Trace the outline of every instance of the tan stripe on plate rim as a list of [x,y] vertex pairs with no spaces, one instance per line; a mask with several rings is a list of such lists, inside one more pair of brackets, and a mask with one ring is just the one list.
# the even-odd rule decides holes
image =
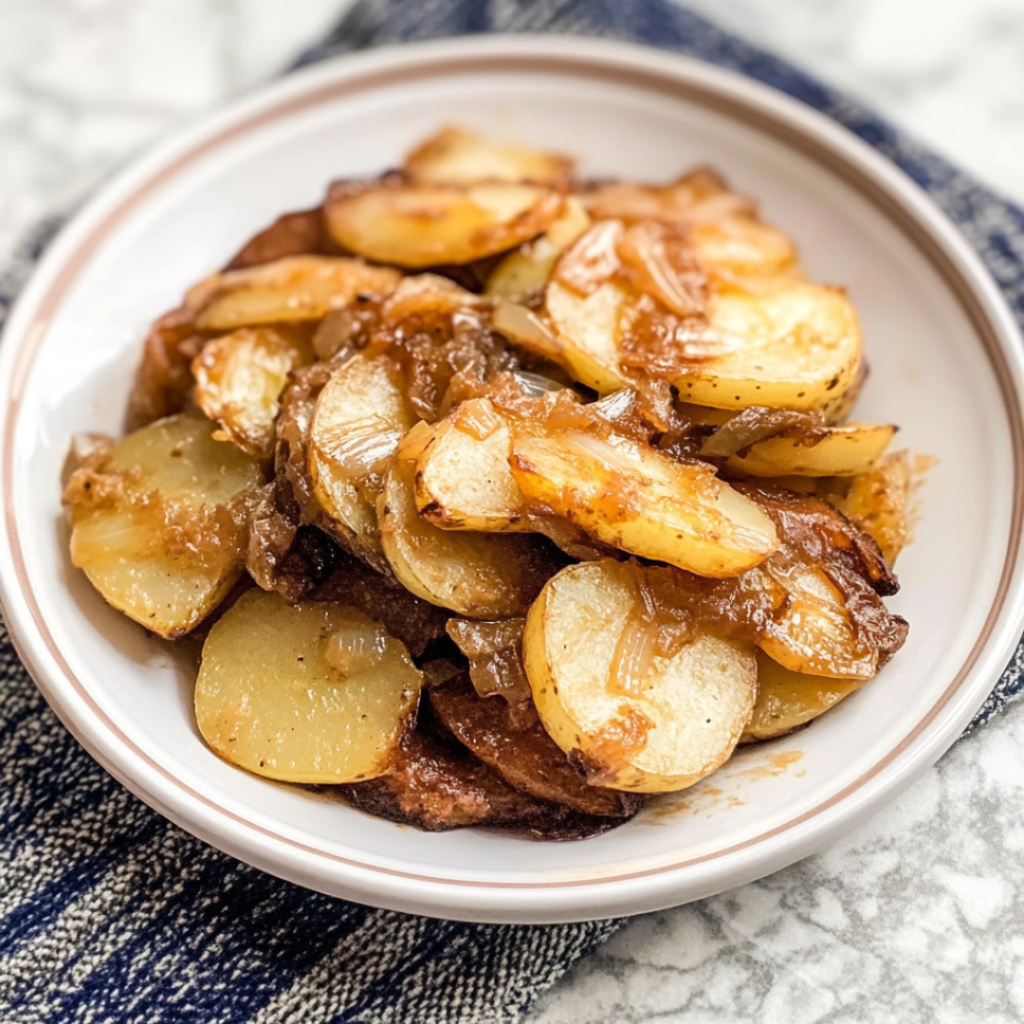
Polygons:
[[[250,831],[307,854],[363,870],[434,884],[495,889],[546,889],[608,884],[669,872],[725,857],[763,842],[811,820],[846,799],[891,764],[924,731],[960,687],[987,644],[1004,605],[1019,551],[1024,513],[1024,430],[1009,365],[981,302],[938,243],[891,194],[825,144],[792,126],[781,117],[752,108],[704,83],[667,79],[657,72],[606,66],[589,56],[475,56],[448,57],[439,65],[371,70],[353,78],[316,87],[250,116],[191,147],[134,189],[73,251],[39,303],[33,322],[28,326],[14,365],[3,454],[3,489],[6,521],[17,579],[40,637],[72,687],[110,734],[187,798],[196,801]],[[413,80],[482,73],[541,73],[602,78],[683,99],[720,112],[781,139],[841,177],[898,224],[948,284],[980,336],[998,382],[1010,427],[1014,459],[1013,506],[1006,560],[995,598],[980,634],[960,670],[930,710],[890,752],[848,786],[810,810],[770,830],[716,852],[651,869],[597,878],[542,882],[505,882],[460,880],[396,870],[336,855],[287,837],[232,812],[181,781],[132,741],[107,715],[70,668],[43,619],[26,570],[13,507],[13,445],[24,386],[56,309],[82,268],[110,232],[140,202],[210,150],[289,115],[360,92]]]

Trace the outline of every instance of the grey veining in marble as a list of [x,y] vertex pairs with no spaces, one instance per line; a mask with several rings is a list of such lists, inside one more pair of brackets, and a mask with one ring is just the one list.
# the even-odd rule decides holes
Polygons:
[[[691,906],[638,919],[542,998],[531,1018],[533,1024],[737,1024],[1008,1022],[1024,1017],[1024,707],[1019,705],[961,744],[887,809],[826,852],[759,882]],[[330,0],[0,0],[0,253],[41,212],[73,202],[138,148],[278,71],[335,19],[345,3]],[[691,0],[692,5],[865,98],[998,187],[1024,202],[1024,2],[1020,0]]]

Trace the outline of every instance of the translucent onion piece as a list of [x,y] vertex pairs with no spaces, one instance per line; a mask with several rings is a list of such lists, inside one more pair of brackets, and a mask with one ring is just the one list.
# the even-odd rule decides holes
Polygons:
[[553,278],[566,287],[584,297],[591,295],[621,269],[622,264],[618,251],[618,245],[624,234],[624,224],[618,220],[607,220],[595,224],[565,253],[556,266]]
[[340,676],[347,678],[353,675],[376,668],[387,649],[388,635],[382,626],[371,627],[364,623],[347,624],[342,625],[328,636],[324,655],[327,662]]
[[[692,317],[704,312],[706,280],[697,267],[691,248],[677,230],[675,236],[670,236],[671,227],[655,222],[645,221],[631,226],[624,234],[618,246],[618,253],[625,265],[639,273],[641,289],[656,298],[680,317]],[[670,257],[668,244],[672,244],[674,260]]]
[[638,607],[628,617],[618,641],[611,663],[608,682],[608,692],[629,696],[637,696],[649,674],[659,646],[659,629],[657,623],[648,617],[646,608]]
[[486,440],[505,425],[501,417],[495,412],[492,404],[488,402],[477,401],[469,403],[463,403],[459,408],[454,420],[454,425],[457,430],[480,441]]
[[674,339],[679,348],[681,358],[689,362],[697,362],[719,358],[737,351],[744,346],[743,339],[723,332],[714,327],[696,319],[687,319],[675,329]]
[[517,370],[512,372],[512,377],[522,388],[528,397],[535,398],[542,398],[548,394],[564,390],[564,386],[547,377],[526,371]]
[[588,458],[597,458],[611,469],[633,477],[637,474],[638,466],[635,458],[624,452],[610,442],[592,435],[572,430],[558,440],[568,451],[583,455]]
[[402,431],[385,427],[385,421],[370,416],[363,423],[347,425],[349,431],[335,441],[329,439],[323,446],[324,451],[336,465],[342,475],[354,480],[362,480],[372,474],[380,471],[388,457],[395,451],[402,436]]
[[614,423],[630,413],[638,396],[633,388],[623,388],[590,405],[589,408],[604,419]]
[[550,359],[557,361],[561,359],[561,346],[552,330],[542,318],[523,305],[507,301],[500,301],[495,310],[492,319],[493,329],[515,343],[531,351]]

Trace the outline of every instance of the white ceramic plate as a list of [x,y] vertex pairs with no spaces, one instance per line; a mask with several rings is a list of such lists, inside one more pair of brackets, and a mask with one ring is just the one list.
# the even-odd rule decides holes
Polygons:
[[[121,174],[60,234],[17,305],[0,350],[2,428],[0,580],[7,624],[48,701],[86,748],[134,793],[189,831],[247,862],[318,890],[390,908],[476,920],[549,922],[640,912],[692,900],[762,876],[820,848],[876,810],[946,750],[985,698],[1021,632],[1022,374],[1019,338],[998,292],[961,237],[913,183],[852,136],[794,102],[751,82],[696,62],[614,43],[521,37],[435,42],[330,62],[281,81],[164,145]],[[118,430],[146,324],[277,214],[317,202],[330,178],[371,173],[394,164],[410,144],[450,121],[580,155],[583,172],[665,180],[695,164],[712,164],[797,239],[806,263],[817,278],[846,285],[861,313],[872,374],[859,410],[863,417],[901,423],[901,443],[939,459],[928,476],[913,544],[899,560],[903,590],[890,604],[911,621],[910,641],[879,678],[804,732],[738,754],[726,768],[688,792],[656,801],[636,820],[608,835],[582,843],[540,844],[478,831],[426,834],[380,821],[304,791],[260,780],[224,764],[201,743],[191,713],[192,679],[167,648],[107,607],[69,563],[57,479],[73,432]]]

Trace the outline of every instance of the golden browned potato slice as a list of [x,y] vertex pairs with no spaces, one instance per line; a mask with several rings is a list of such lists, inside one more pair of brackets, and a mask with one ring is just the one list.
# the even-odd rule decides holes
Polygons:
[[751,718],[739,742],[749,743],[781,736],[818,717],[862,685],[862,680],[836,680],[794,672],[781,666],[762,651],[757,651],[758,693]]
[[556,437],[514,436],[510,463],[513,476],[529,506],[568,518],[602,542],[640,556],[666,562],[708,577],[733,577],[762,562],[778,545],[775,527],[757,505],[717,478],[713,466],[697,462],[682,462],[631,439],[614,436],[607,440],[572,430]]
[[220,425],[218,439],[230,440],[244,451],[261,459],[269,458],[273,452],[275,421],[280,408],[280,397],[291,370],[313,361],[310,347],[301,337],[270,328],[243,328],[208,342],[192,363],[196,402],[206,415]]
[[402,275],[392,268],[369,266],[360,259],[308,255],[287,257],[268,264],[216,274],[191,290],[186,304],[199,310],[195,321],[202,330],[226,331],[245,326],[320,320],[332,310],[348,305],[360,294],[388,294],[394,289]]
[[743,280],[754,275],[771,275],[785,273],[796,273],[796,251],[791,241],[778,229],[755,218],[743,216],[728,216],[718,219],[695,223],[690,229],[694,245],[703,263],[714,276]]
[[468,400],[432,429],[432,436],[417,460],[415,480],[416,505],[424,519],[444,529],[492,532],[525,529],[523,498],[510,470],[511,435],[508,424],[497,412],[488,398]]
[[520,303],[543,289],[560,254],[577,240],[590,227],[590,219],[578,198],[568,197],[561,214],[540,237],[523,245],[501,261],[488,278],[485,289],[485,295]]
[[385,464],[414,420],[406,405],[395,365],[387,356],[358,353],[336,369],[318,398],[310,429],[308,468],[316,497],[343,537],[355,541],[356,549],[380,556],[381,549],[376,510],[376,501]]
[[619,366],[619,326],[628,298],[626,290],[614,281],[607,281],[586,296],[569,289],[555,279],[547,285],[545,296],[545,311],[554,329],[560,354],[577,380],[601,394],[609,394],[630,384],[629,376]]
[[241,574],[245,559],[247,499],[264,480],[259,462],[241,450],[214,438],[215,425],[197,412],[169,417],[131,434],[95,463],[73,473],[64,495],[72,523],[71,558],[112,606],[163,637],[174,638],[188,633],[221,601]]
[[[771,278],[761,285],[757,294],[746,290],[724,289],[711,299],[707,326],[701,329],[711,353],[705,358],[694,358],[672,382],[685,402],[714,408],[739,409],[752,405],[801,409],[820,408],[855,381],[861,358],[861,337],[854,309],[841,292],[793,279]],[[567,361],[579,381],[604,394],[628,384],[628,376],[619,363],[620,327],[630,295],[618,282],[608,280],[585,297],[553,279],[546,289],[545,306]]]
[[673,382],[685,401],[714,407],[739,409],[751,405],[814,410],[845,391],[855,381],[863,352],[856,310],[840,290],[782,277],[767,279],[757,292],[724,288],[713,301],[709,319],[710,328],[731,350],[703,361],[697,360]]
[[618,218],[630,221],[652,218],[682,222],[687,225],[702,263],[711,271],[727,277],[787,273],[795,271],[796,252],[792,242],[779,230],[759,220],[754,202],[731,191],[717,174],[702,168],[686,175],[676,182],[662,186],[623,182],[606,184],[586,191],[580,197],[594,219]]
[[386,474],[378,505],[380,534],[384,552],[396,577],[408,590],[434,604],[450,609],[468,618],[497,619],[523,615],[554,569],[544,554],[539,538],[526,534],[489,534],[441,530],[418,515],[414,494],[415,456],[404,459],[402,450]]
[[908,508],[911,483],[909,452],[899,451],[887,455],[873,468],[848,480],[823,482],[822,496],[852,520],[878,544],[886,561],[892,565],[908,540]]
[[837,396],[829,399],[818,410],[827,425],[839,425],[846,422],[851,416],[868,377],[868,365],[866,360],[862,357],[856,376],[847,389]]
[[560,187],[567,184],[572,173],[573,161],[565,156],[497,142],[451,125],[445,128],[419,146],[407,156],[403,168],[406,177],[419,184],[446,184],[465,185],[483,182],[526,182]]
[[756,694],[756,663],[752,646],[702,635],[669,657],[655,655],[638,686],[628,688],[615,674],[616,657],[624,631],[633,627],[640,598],[630,567],[610,560],[572,565],[550,580],[528,614],[524,638],[524,661],[538,713],[548,733],[566,753],[577,752],[591,784],[643,792],[668,792],[688,787],[714,770],[729,758],[750,718]]
[[372,260],[414,269],[447,263],[466,263],[509,249],[542,234],[561,213],[565,201],[559,193],[540,186],[509,183],[495,183],[462,187],[437,185],[410,186],[380,185],[355,190],[348,186],[335,187],[328,196],[326,214],[330,232],[342,246]]
[[789,593],[786,605],[765,628],[758,645],[771,657],[790,671],[838,679],[865,680],[873,678],[879,668],[879,652],[877,647],[859,642],[854,619],[841,593],[822,569],[812,565],[795,564],[781,569],[777,577]]
[[278,595],[253,589],[242,596],[213,627],[205,643],[195,693],[196,721],[205,740],[220,757],[257,774],[287,782],[329,784],[354,782],[381,774],[403,734],[420,695],[421,677],[403,644],[355,608],[323,603],[289,604]]
[[882,456],[896,430],[895,426],[852,423],[830,428],[826,434],[810,444],[782,437],[769,438],[751,445],[743,454],[737,453],[729,458],[727,465],[733,471],[764,477],[776,477],[788,475],[820,477],[833,476],[852,476],[868,472]]

